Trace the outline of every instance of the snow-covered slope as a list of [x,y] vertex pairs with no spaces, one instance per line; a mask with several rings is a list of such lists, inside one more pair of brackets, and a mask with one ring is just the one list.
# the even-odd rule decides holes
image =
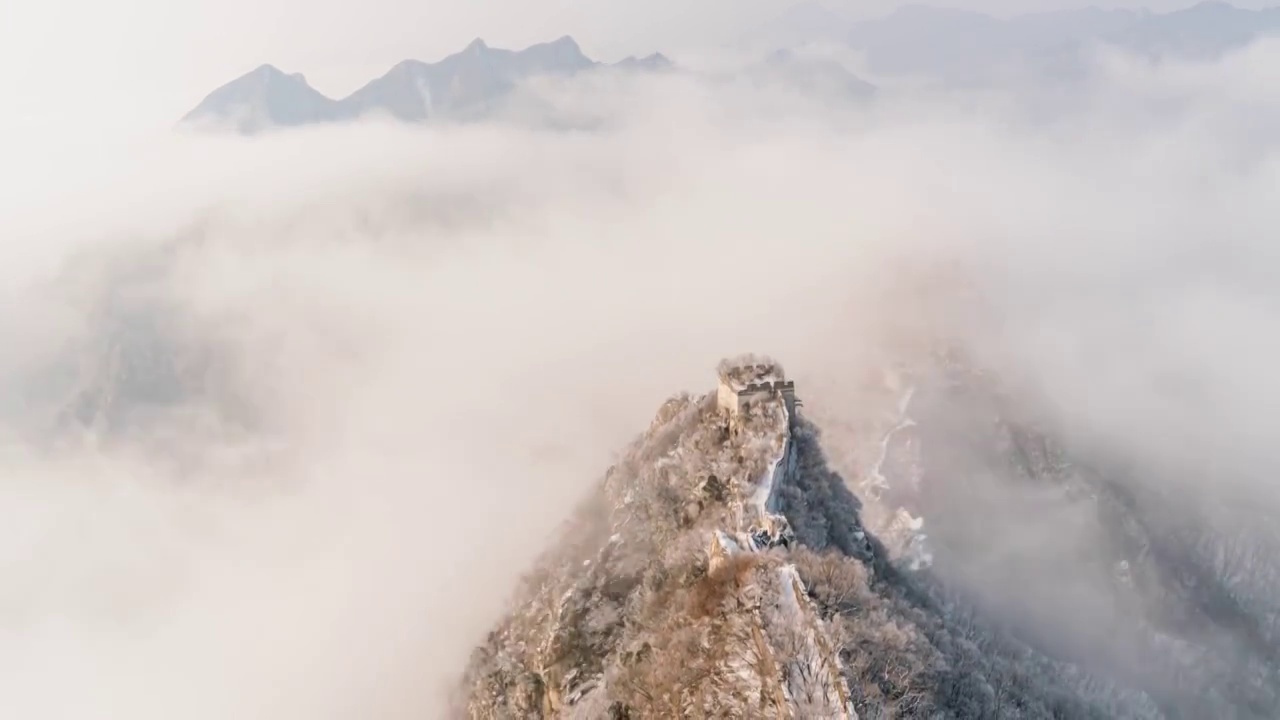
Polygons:
[[1016,707],[1018,717],[1161,717],[1150,700],[1053,661],[993,629],[955,620],[941,602],[896,569],[883,547],[861,527],[858,501],[826,463],[816,429],[775,394],[752,400],[739,415],[728,414],[716,393],[674,396],[585,501],[513,599],[510,611],[472,656],[457,704],[458,715],[474,718],[551,718],[748,717],[759,718],[1002,717]]
[[937,580],[966,595],[1046,652],[1080,661],[1123,682],[1144,688],[1174,717],[1271,718],[1280,710],[1280,584],[1273,550],[1278,544],[1267,504],[1251,507],[1213,491],[1213,484],[1123,460],[1103,444],[1074,437],[1034,410],[1035,404],[990,373],[975,372],[971,362],[950,362],[941,367],[919,369],[910,414],[915,425],[892,446],[893,470],[885,469],[886,483],[924,522]]
[[971,615],[988,624],[997,623],[1038,650],[1147,693],[1169,718],[1273,718],[1280,709],[1280,602],[1280,569],[1271,503],[1232,498],[1210,477],[1197,477],[1192,470],[1150,466],[1099,437],[1085,438],[1066,430],[1034,393],[966,353],[951,349],[922,354],[856,389],[861,405],[853,409],[818,395],[809,408],[830,439],[833,464],[865,502],[861,518],[898,568],[928,592],[946,598],[952,614]]

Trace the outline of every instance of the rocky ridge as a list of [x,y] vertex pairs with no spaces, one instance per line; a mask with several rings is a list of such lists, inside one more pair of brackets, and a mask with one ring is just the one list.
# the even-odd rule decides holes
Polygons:
[[[859,502],[827,464],[815,429],[778,392],[753,396],[736,408],[726,408],[718,394],[679,395],[665,402],[651,425],[576,510],[556,542],[512,598],[511,609],[474,652],[455,706],[457,715],[472,718],[597,718],[718,717],[800,718],[1163,717],[1149,699],[1052,660],[973,617],[895,568],[884,546],[862,528]],[[771,379],[781,379],[781,367],[765,359],[747,357],[721,365],[721,371],[766,367]]]

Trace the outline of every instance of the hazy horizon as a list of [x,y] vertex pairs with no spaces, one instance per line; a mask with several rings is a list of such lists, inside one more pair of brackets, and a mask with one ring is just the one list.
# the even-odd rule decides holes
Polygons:
[[[97,128],[130,135],[167,128],[212,89],[260,65],[272,64],[289,73],[303,72],[314,87],[329,96],[342,96],[406,58],[433,60],[459,50],[477,36],[497,47],[519,48],[571,34],[594,59],[608,61],[659,51],[677,54],[718,46],[767,23],[800,0],[706,0],[700,3],[595,4],[560,2],[545,4],[469,4],[448,9],[400,0],[377,0],[361,3],[303,3],[285,0],[186,3],[180,7],[157,0],[118,0],[110,4],[79,2],[54,5],[27,0],[8,3],[0,30],[0,85],[6,96],[6,126],[31,134],[44,127],[75,128],[92,118]],[[1077,7],[1180,9],[1196,3],[1170,0],[1151,2],[1041,2],[1032,7],[998,0],[983,2],[940,1],[926,4],[1008,14]],[[856,17],[872,17],[909,3],[889,0],[854,5],[844,0],[834,0],[824,4]],[[1235,2],[1241,8],[1265,7],[1265,2]]]

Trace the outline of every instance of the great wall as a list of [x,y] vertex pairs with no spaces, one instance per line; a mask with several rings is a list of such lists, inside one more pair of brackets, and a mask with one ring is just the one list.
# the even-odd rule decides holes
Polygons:
[[784,512],[780,491],[796,484],[803,463],[793,433],[802,432],[794,386],[776,363],[747,358],[721,363],[717,391],[698,395],[683,393],[664,402],[649,428],[605,475],[594,504],[584,506],[513,603],[512,611],[477,651],[468,675],[468,718],[524,717],[561,718],[749,717],[764,720],[857,720],[836,643],[796,568],[799,545]]
[[[775,547],[788,548],[796,542],[789,524],[779,507],[778,492],[797,471],[797,455],[791,435],[796,425],[798,403],[794,381],[785,380],[781,367],[773,362],[721,363],[716,399],[718,408],[728,426],[731,443],[743,439],[744,417],[753,407],[771,403],[781,408],[786,420],[775,428],[781,447],[751,491],[731,515],[738,527],[713,532],[708,563],[712,571],[725,565],[734,554],[765,552]],[[786,562],[777,568],[780,592],[776,602],[789,611],[776,614],[754,613],[754,621],[759,625],[757,637],[778,636],[778,629],[766,627],[766,617],[794,624],[789,633],[803,639],[802,656],[810,659],[805,673],[779,673],[777,678],[763,678],[775,698],[779,717],[801,719],[816,711],[833,720],[858,720],[845,683],[842,664],[794,565]],[[788,664],[785,658],[774,658],[768,643],[759,642],[759,651],[764,657],[764,667],[776,669]],[[796,706],[798,696],[806,699],[802,709]]]

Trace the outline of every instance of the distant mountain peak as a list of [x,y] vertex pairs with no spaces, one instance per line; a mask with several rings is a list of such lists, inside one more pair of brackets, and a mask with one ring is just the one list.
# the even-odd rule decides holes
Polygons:
[[271,64],[262,64],[253,70],[228,83],[222,87],[228,87],[243,84],[270,82],[281,82],[306,84],[305,76],[301,73],[288,73]]
[[[349,120],[376,111],[406,121],[422,121],[437,117],[475,118],[489,111],[519,84],[531,77],[542,75],[566,77],[601,65],[585,55],[574,37],[566,35],[516,51],[493,48],[478,36],[461,50],[433,63],[408,58],[341,100],[329,99],[310,87],[301,73],[288,74],[271,65],[263,65],[213,92],[182,120],[186,123],[228,126],[241,133],[253,133],[272,127]],[[640,60],[631,58],[618,65],[654,72],[671,66],[670,60],[656,52]]]
[[181,119],[183,123],[227,127],[241,133],[252,133],[275,126],[292,126],[310,124],[331,119],[335,102],[310,87],[302,73],[289,74],[270,64],[264,64],[216,89],[204,98],[198,106]]
[[415,69],[424,65],[421,61],[411,59],[407,59],[399,62],[390,69],[383,77],[398,74],[411,74]]
[[765,56],[753,70],[757,80],[780,83],[815,96],[840,97],[847,99],[869,99],[876,94],[876,87],[856,76],[838,61],[828,58],[798,53],[784,47]]
[[1048,80],[1080,79],[1092,70],[1091,52],[1100,45],[1151,58],[1194,60],[1213,59],[1262,37],[1280,35],[1280,9],[1249,10],[1219,0],[1202,0],[1196,4],[1166,12],[1137,9],[1101,10],[1095,7],[1037,11],[1003,18],[967,10],[911,3],[880,17],[854,23],[844,37],[845,44],[857,53],[868,70],[884,77],[898,76],[929,77],[966,86],[1006,80],[1012,71],[1025,78],[1042,72]]
[[632,55],[625,58],[615,64],[616,68],[627,70],[656,71],[670,69],[674,64],[662,53],[656,52],[641,58]]
[[590,62],[575,39],[570,36],[566,35],[552,41],[533,45],[518,53],[527,56],[550,56]]

